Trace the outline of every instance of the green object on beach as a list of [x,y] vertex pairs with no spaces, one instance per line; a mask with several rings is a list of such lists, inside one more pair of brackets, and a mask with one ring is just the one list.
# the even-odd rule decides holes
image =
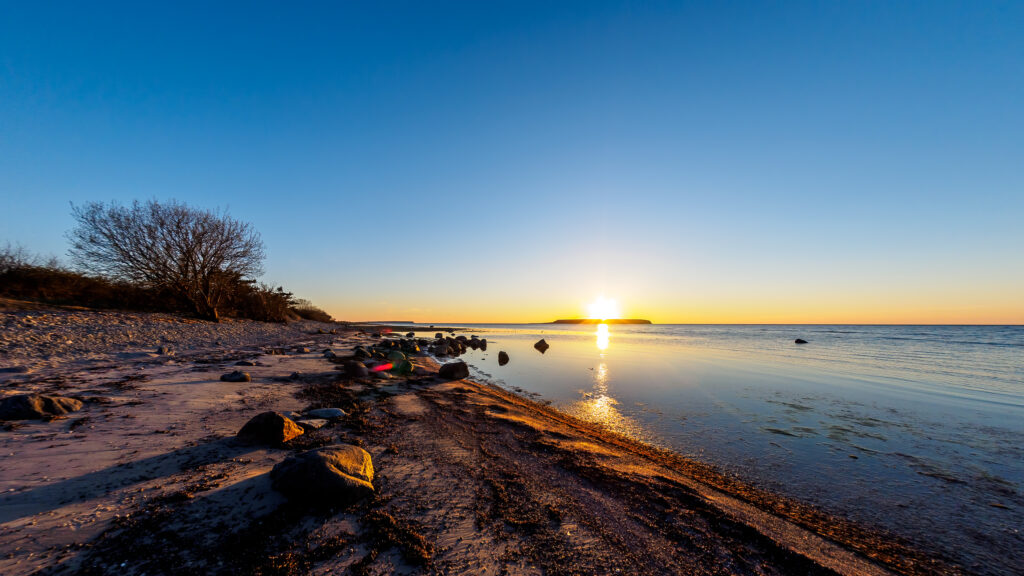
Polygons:
[[398,363],[407,360],[407,358],[405,354],[401,352],[396,350],[391,352],[387,355],[387,359],[392,362]]
[[408,360],[404,360],[395,363],[391,371],[396,374],[407,374],[411,373],[413,369],[413,365]]

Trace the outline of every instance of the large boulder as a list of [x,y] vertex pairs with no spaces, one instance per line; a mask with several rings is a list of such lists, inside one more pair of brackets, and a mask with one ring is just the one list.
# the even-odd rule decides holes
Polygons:
[[534,344],[534,348],[541,352],[543,355],[549,347],[549,346],[543,338]]
[[226,382],[250,382],[251,378],[250,374],[240,371],[234,371],[220,376],[220,380]]
[[355,446],[341,444],[304,452],[290,457],[275,466],[270,473],[273,488],[287,496],[291,500],[313,504],[332,505],[350,503],[373,492],[372,482],[374,474],[372,459],[367,451]]
[[0,401],[0,420],[48,419],[66,414],[81,408],[84,404],[79,400],[67,397],[31,394],[18,394],[20,395],[9,396]]
[[443,378],[451,380],[455,380],[467,378],[469,377],[468,365],[463,361],[458,361],[456,362],[446,363],[439,368],[438,374]]
[[504,351],[499,351],[498,356],[498,362],[500,366],[504,366],[508,363],[510,359],[508,354]]
[[288,417],[278,412],[269,411],[260,414],[249,420],[238,433],[237,437],[241,440],[249,443],[258,444],[277,445],[285,443],[294,438],[303,434],[303,429]]

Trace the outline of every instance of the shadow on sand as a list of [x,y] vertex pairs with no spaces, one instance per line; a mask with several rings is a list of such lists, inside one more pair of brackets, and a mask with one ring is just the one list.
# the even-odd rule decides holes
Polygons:
[[220,462],[254,451],[257,447],[244,444],[232,438],[223,438],[192,446],[184,447],[170,452],[118,465],[22,492],[0,495],[0,523],[4,523],[64,506],[94,499],[131,485],[173,475],[200,466]]

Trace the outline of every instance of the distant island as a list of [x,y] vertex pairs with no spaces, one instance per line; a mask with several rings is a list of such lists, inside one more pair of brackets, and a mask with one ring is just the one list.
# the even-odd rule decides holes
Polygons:
[[559,319],[550,323],[554,324],[627,324],[652,324],[651,320],[639,319],[610,319],[606,320],[596,319]]

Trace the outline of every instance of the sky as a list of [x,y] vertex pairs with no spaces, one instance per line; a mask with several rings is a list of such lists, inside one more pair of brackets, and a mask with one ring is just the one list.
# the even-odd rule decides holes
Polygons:
[[582,316],[597,297],[615,298],[623,315],[667,323],[1024,323],[1024,3],[1018,2],[306,2],[0,2],[0,241],[65,258],[72,202],[176,199],[199,207],[225,209],[259,229],[267,248],[264,281],[283,286],[341,319],[441,322],[530,322]]

